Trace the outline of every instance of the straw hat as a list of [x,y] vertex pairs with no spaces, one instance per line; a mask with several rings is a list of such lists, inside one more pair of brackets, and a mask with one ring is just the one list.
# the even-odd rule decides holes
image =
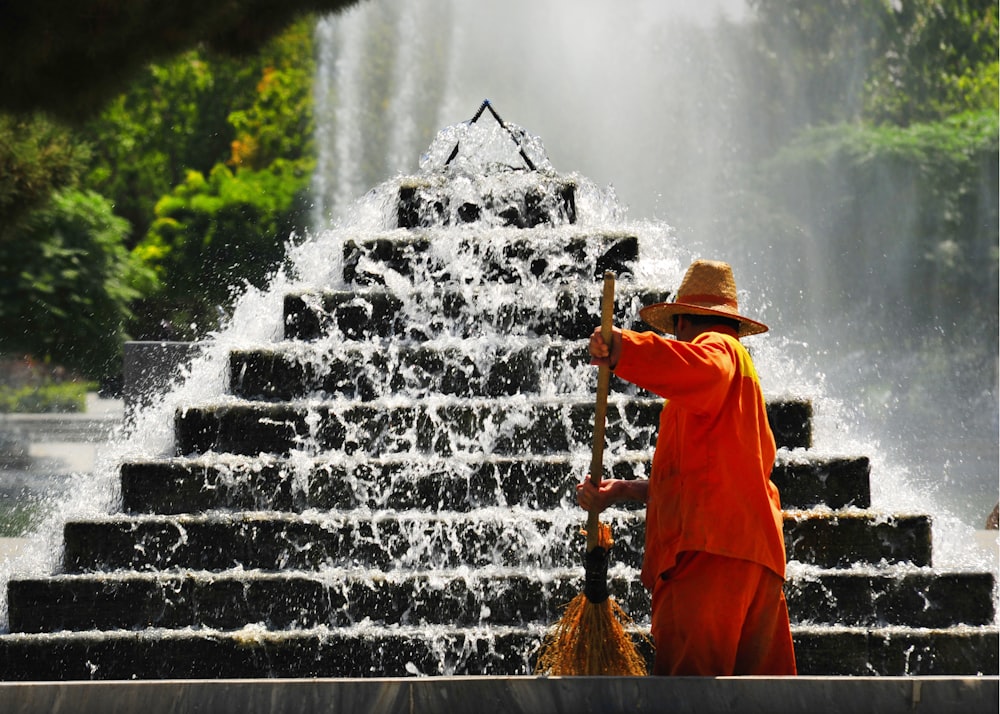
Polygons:
[[768,326],[739,314],[736,288],[731,266],[724,262],[699,259],[694,261],[688,269],[677,292],[676,302],[652,304],[640,310],[640,317],[655,329],[668,334],[675,334],[672,317],[681,314],[715,315],[740,321],[738,336],[743,337],[768,331]]

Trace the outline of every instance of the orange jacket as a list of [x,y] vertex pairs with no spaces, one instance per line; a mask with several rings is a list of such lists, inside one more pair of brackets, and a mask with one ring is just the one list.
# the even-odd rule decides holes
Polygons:
[[642,581],[650,590],[660,574],[674,565],[678,552],[700,551],[757,562],[784,578],[785,557],[779,492],[770,479],[776,449],[756,371],[749,354],[731,331],[704,332],[690,342],[672,341],[653,333],[622,330],[622,352],[614,374],[667,399],[660,416],[658,437],[649,480],[646,521],[646,536]]

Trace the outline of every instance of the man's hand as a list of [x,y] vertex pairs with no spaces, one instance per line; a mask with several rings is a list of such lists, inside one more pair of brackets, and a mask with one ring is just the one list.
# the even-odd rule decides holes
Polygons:
[[581,483],[576,486],[577,499],[578,503],[584,510],[601,512],[613,504],[626,501],[634,501],[646,503],[648,494],[648,481],[644,479],[603,479],[599,486],[595,486],[588,474]]
[[592,365],[605,366],[614,369],[620,359],[622,348],[621,330],[617,328],[612,328],[612,337],[610,349],[605,342],[601,333],[601,327],[596,327],[589,340],[588,348]]
[[595,486],[588,474],[581,483],[576,486],[577,498],[578,503],[584,510],[601,512],[615,502],[614,493],[617,483],[617,479],[605,479],[601,481],[600,486]]

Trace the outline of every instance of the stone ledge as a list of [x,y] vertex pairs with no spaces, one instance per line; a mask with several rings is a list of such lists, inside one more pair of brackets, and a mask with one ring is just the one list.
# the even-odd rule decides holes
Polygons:
[[521,712],[527,714],[567,711],[599,714],[662,712],[709,714],[716,712],[767,712],[771,714],[818,711],[828,714],[856,714],[860,712],[950,714],[995,713],[1000,690],[997,677],[936,677],[640,678],[580,677],[564,678],[514,677],[444,677],[440,678],[368,679],[173,680],[124,682],[0,683],[0,711],[35,712],[71,711],[81,714],[114,711],[141,711],[145,714],[182,711],[238,712],[242,714],[322,711],[435,712],[475,711],[480,714]]

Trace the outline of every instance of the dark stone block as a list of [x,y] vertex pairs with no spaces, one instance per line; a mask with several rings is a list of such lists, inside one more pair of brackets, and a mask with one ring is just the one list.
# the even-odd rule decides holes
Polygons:
[[883,517],[862,513],[830,513],[826,514],[786,514],[784,522],[784,534],[787,558],[828,568],[851,566],[856,563],[911,563],[917,566],[929,566],[931,562],[931,517],[922,515]]
[[[289,469],[272,462],[244,468],[210,466],[203,462],[156,461],[152,462],[126,462],[120,469],[121,478],[122,506],[126,513],[152,513],[165,514],[196,513],[213,509],[301,511],[309,506],[308,495],[295,487],[295,474]],[[350,502],[344,497],[342,504],[347,506]]]
[[996,630],[988,631],[962,630],[939,630],[917,631],[896,631],[890,635],[876,631],[869,633],[868,664],[878,675],[929,676],[943,676],[963,674],[996,674],[998,669],[998,652],[1000,648]]
[[778,447],[791,449],[798,448],[809,448],[812,443],[812,406],[809,401],[799,400],[769,402],[767,406],[768,419]]
[[[599,288],[595,278],[593,292],[555,288],[555,309],[515,302],[503,304],[497,311],[478,313],[461,292],[445,290],[409,295],[411,304],[432,317],[425,324],[415,325],[406,319],[402,301],[382,287],[356,292],[333,292],[285,296],[285,339],[312,340],[337,332],[349,340],[379,337],[422,342],[445,334],[461,338],[477,337],[492,331],[503,335],[542,336],[572,340],[586,340],[600,321]],[[627,284],[619,285],[615,323],[633,329],[649,329],[637,317],[638,307],[667,299],[668,292],[633,291]]]
[[[572,496],[574,486],[583,476],[567,457],[528,457],[485,456],[480,460],[415,460],[409,457],[354,462],[349,464],[334,463],[317,458],[305,476],[297,470],[299,466],[280,460],[257,463],[250,459],[218,465],[199,460],[176,460],[156,462],[128,462],[121,467],[123,508],[129,513],[183,514],[217,510],[265,510],[299,512],[310,508],[348,510],[356,507],[458,511],[462,512],[478,508],[518,505],[541,510],[556,508]],[[636,461],[609,461],[609,467],[618,478],[636,478]]]
[[[175,679],[315,678],[320,677],[407,677],[415,671],[428,675],[526,676],[532,673],[541,638],[535,633],[518,628],[497,632],[451,627],[439,629],[433,636],[401,630],[376,629],[362,638],[339,630],[324,631],[256,632],[127,632],[62,634],[57,638],[40,635],[25,635],[0,639],[0,668],[7,681]],[[652,650],[638,634],[634,636],[638,651],[651,662]]]
[[793,630],[793,639],[798,675],[851,676],[870,676],[877,673],[869,666],[868,632],[856,630],[826,630],[809,628],[809,630]]
[[[343,627],[355,620],[369,618],[374,622],[397,624],[406,621],[450,622],[460,626],[521,624],[527,622],[549,622],[558,616],[559,607],[579,591],[580,582],[561,580],[544,585],[524,576],[492,578],[472,586],[468,580],[454,579],[442,584],[420,575],[396,581],[352,579],[334,581],[300,574],[248,574],[241,576],[116,575],[13,581],[11,589],[11,631],[20,632],[102,629],[181,628],[193,625],[218,629],[237,629],[249,624],[261,624],[272,630],[322,626]],[[648,609],[648,598],[639,586],[614,580],[611,588],[620,599],[624,595],[640,609]]]
[[533,228],[544,225],[572,224],[576,222],[575,182],[540,177],[537,184],[524,190],[520,195],[513,191],[487,190],[477,202],[454,203],[450,194],[446,189],[429,183],[420,185],[409,184],[400,186],[397,204],[397,227],[411,229],[435,226],[449,226],[483,221],[520,228]]
[[394,329],[402,332],[406,327],[396,319],[402,304],[399,299],[385,291],[373,291],[362,295],[351,292],[337,293],[327,293],[320,295],[287,295],[284,300],[285,334],[286,339],[313,340],[337,330],[347,339],[360,339],[372,336],[389,336]]
[[198,578],[193,576],[109,576],[77,577],[72,579],[12,581],[10,619],[11,632],[39,632],[67,630],[91,630],[140,629],[149,627],[179,629],[196,626],[235,630],[250,624],[261,624],[272,630],[312,627],[321,624],[340,626],[348,624],[346,615],[336,616],[334,610],[344,604],[339,589],[319,580],[289,574],[280,576]]
[[993,597],[994,579],[991,573],[955,573],[909,572],[890,574],[847,571],[832,571],[813,576],[788,579],[785,588],[789,611],[794,624],[835,624],[873,627],[889,625],[931,628],[943,628],[962,624],[979,626],[992,624],[995,616]]
[[[246,455],[284,454],[301,449],[313,452],[334,449],[353,454],[386,455],[415,452],[447,457],[458,453],[512,455],[529,453],[539,455],[556,454],[591,444],[593,424],[593,404],[568,401],[534,403],[457,402],[434,405],[393,406],[390,410],[362,404],[339,409],[324,406],[296,408],[287,404],[256,404],[179,410],[175,418],[177,455],[196,455],[212,451]],[[647,449],[654,443],[655,425],[660,408],[660,401],[635,399],[620,409],[608,410],[607,438],[624,441],[630,448]]]
[[286,339],[313,340],[319,338],[324,334],[324,325],[322,319],[323,312],[316,309],[312,303],[312,295],[304,295],[288,294],[283,299],[284,335]]
[[866,508],[871,506],[870,485],[870,465],[868,457],[856,457],[776,463],[771,475],[772,482],[778,487],[783,508],[806,509],[825,505],[835,510],[849,507]]
[[[453,348],[403,347],[382,351],[350,351],[344,357],[328,358],[322,355],[298,361],[293,356],[273,351],[234,351],[230,357],[230,392],[245,399],[283,401],[314,395],[325,395],[360,399],[366,401],[379,397],[408,395],[416,398],[434,394],[474,397],[499,397],[538,391],[542,367],[551,359],[559,362],[555,369],[583,361],[580,348],[574,345],[570,356],[566,345],[548,347],[539,353],[531,349],[498,347],[494,353],[475,361],[469,353]],[[484,371],[480,364],[485,364],[489,371]]]
[[[517,629],[495,634],[457,628],[439,630],[433,637],[377,629],[362,639],[334,630],[326,632],[219,633],[207,632],[156,633],[128,632],[62,634],[57,638],[35,635],[0,638],[0,668],[7,681],[23,681],[127,679],[305,677],[406,677],[415,669],[426,675],[531,675],[540,637]],[[997,633],[919,632],[915,634],[854,631],[793,631],[800,675],[867,676],[954,676],[947,659],[952,656],[967,666],[961,673],[997,675]],[[651,661],[652,651],[637,637],[638,650]]]
[[[385,284],[380,273],[359,271],[358,267],[363,257],[367,258],[403,276],[412,276],[414,263],[419,259],[427,260],[427,254],[431,246],[430,241],[425,238],[418,237],[391,240],[386,238],[362,242],[350,241],[345,242],[343,251],[344,257],[343,275],[346,282],[364,286]],[[429,270],[440,271],[443,266],[433,262]]]
[[613,245],[598,258],[594,273],[595,277],[602,278],[606,270],[614,273],[618,278],[631,273],[631,265],[638,260],[639,254],[638,237],[629,236]]
[[286,452],[309,434],[309,426],[305,422],[305,414],[291,406],[282,404],[260,409],[227,406],[202,409],[179,409],[175,416],[175,440],[178,455],[191,455],[217,451],[251,455]]
[[[101,521],[72,521],[64,527],[64,569],[69,573],[127,570],[150,571],[176,568],[221,571],[232,569],[292,570],[355,566],[385,569],[413,568],[434,570],[443,568],[500,566],[524,568],[573,566],[578,563],[584,542],[577,536],[578,524],[557,527],[542,517],[529,524],[516,524],[495,520],[479,521],[470,517],[440,519],[407,515],[389,515],[374,520],[344,516],[310,519],[284,514],[247,514],[241,517],[212,514],[204,516],[180,516],[167,520],[154,517],[115,518]],[[637,566],[641,559],[641,530],[632,516],[617,518],[616,561]],[[527,548],[529,541],[538,547]]]

